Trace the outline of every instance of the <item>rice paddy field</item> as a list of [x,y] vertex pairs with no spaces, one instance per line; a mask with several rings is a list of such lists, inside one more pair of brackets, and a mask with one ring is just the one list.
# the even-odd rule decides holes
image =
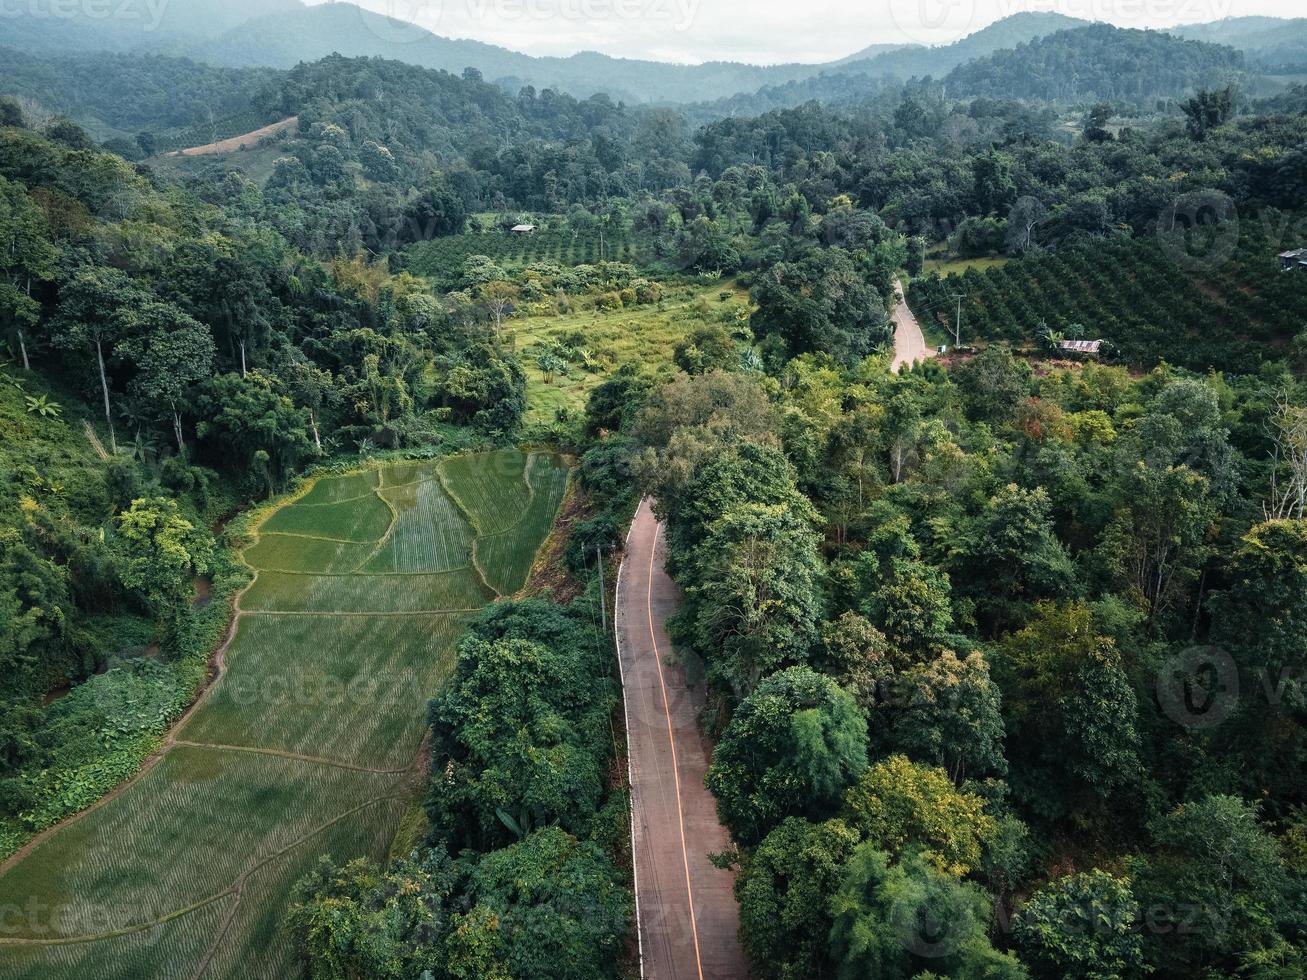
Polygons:
[[235,631],[217,679],[164,746],[158,761],[113,795],[35,842],[0,869],[0,976],[8,980],[134,980],[138,978],[285,978],[297,970],[282,921],[290,888],[323,853],[340,862],[356,857],[384,858],[416,787],[426,703],[452,668],[456,640],[468,618],[493,598],[519,591],[554,520],[570,474],[564,459],[550,454],[503,451],[389,466],[363,473],[320,478],[305,495],[267,516],[244,557],[258,574],[239,602]]

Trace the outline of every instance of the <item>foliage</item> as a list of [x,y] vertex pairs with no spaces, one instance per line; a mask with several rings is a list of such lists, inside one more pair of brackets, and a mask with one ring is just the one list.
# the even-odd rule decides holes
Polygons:
[[1039,890],[1021,907],[1014,922],[1014,937],[1023,959],[1036,977],[1081,978],[1085,980],[1116,980],[1139,975],[1143,969],[1142,944],[1133,927],[1140,911],[1129,881],[1099,870],[1062,877]]
[[989,900],[977,886],[959,881],[937,870],[915,853],[895,864],[870,841],[855,849],[843,882],[831,901],[835,919],[830,941],[838,966],[836,976],[843,980],[872,976],[905,979],[939,971],[951,977],[1020,980],[1029,975],[1013,957],[994,951],[984,931],[991,912]]
[[619,884],[616,870],[597,846],[577,841],[557,827],[539,830],[517,843],[483,856],[469,874],[466,898],[468,911],[453,917],[449,946],[449,974],[462,980],[492,976],[531,978],[574,977],[584,980],[598,980],[612,975],[611,965],[619,950],[631,916],[629,895]]
[[1136,721],[1137,704],[1113,640],[1096,633],[1089,608],[1082,605],[1057,606],[1042,603],[1026,628],[1005,638],[995,661],[995,671],[1005,696],[1003,707],[1010,752],[1020,762],[1021,773],[1014,769],[1014,788],[1038,811],[1061,818],[1083,819],[1089,808],[1102,805],[1136,781],[1139,769]]
[[803,667],[793,667],[770,676],[739,704],[715,751],[705,782],[716,798],[721,819],[739,842],[756,843],[789,815],[819,819],[832,814],[843,792],[866,766],[866,725],[864,716],[851,697],[830,679]]
[[118,573],[125,587],[140,592],[157,616],[165,618],[175,615],[189,599],[191,578],[208,572],[213,545],[211,537],[182,515],[175,501],[160,497],[133,501],[131,507],[118,517],[115,539]]
[[979,866],[983,848],[998,830],[994,818],[986,813],[983,799],[954,787],[942,770],[912,763],[898,754],[870,767],[846,793],[841,818],[878,849],[895,857],[914,850],[942,874],[963,877]]
[[753,328],[758,337],[773,333],[781,338],[790,354],[813,352],[825,353],[847,361],[855,360],[888,343],[891,331],[881,295],[865,283],[847,254],[839,249],[829,249],[814,254],[797,264],[781,263],[767,271],[757,282],[752,296],[757,308],[753,318]]
[[796,817],[786,818],[749,854],[737,878],[735,890],[740,907],[740,935],[743,946],[762,977],[780,980],[816,980],[834,975],[827,942],[834,921],[827,904],[842,880],[847,860],[860,839],[856,833],[837,819],[815,824]]

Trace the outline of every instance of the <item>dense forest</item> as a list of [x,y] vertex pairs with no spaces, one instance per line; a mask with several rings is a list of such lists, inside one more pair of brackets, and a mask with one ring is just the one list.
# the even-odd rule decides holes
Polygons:
[[[636,969],[619,679],[608,639],[596,642],[636,501],[654,499],[681,599],[671,636],[703,686],[702,728],[715,747],[706,782],[734,846],[714,860],[735,871],[741,941],[758,978],[1290,978],[1307,971],[1307,399],[1307,279],[1278,255],[1307,245],[1307,101],[1301,88],[1253,100],[1243,50],[1163,34],[1033,19],[948,48],[880,51],[746,95],[724,83],[693,105],[651,106],[394,61],[336,54],[282,68],[224,68],[159,54],[6,52],[0,60],[0,860],[102,798],[143,766],[201,689],[250,568],[240,559],[250,522],[313,474],[499,446],[550,446],[576,459],[575,480],[530,596],[502,597],[466,621],[445,683],[431,691],[416,807],[387,862],[324,860],[295,886],[283,928],[311,978],[622,977]],[[943,357],[894,371],[895,323],[910,307]],[[167,152],[294,117],[286,130],[223,156]],[[1071,356],[1067,340],[1105,340],[1094,356]]]

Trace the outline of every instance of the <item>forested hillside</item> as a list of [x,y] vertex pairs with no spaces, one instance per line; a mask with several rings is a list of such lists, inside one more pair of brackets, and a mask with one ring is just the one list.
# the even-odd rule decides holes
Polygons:
[[1235,49],[1191,41],[1182,41],[1160,32],[1120,30],[1104,24],[1058,32],[955,68],[944,81],[951,94],[1051,101],[1060,100],[1137,101],[1181,97],[1200,87],[1216,87],[1238,81],[1244,73],[1245,60]]
[[1208,24],[1194,24],[1171,29],[1168,33],[1188,39],[1208,42],[1233,47],[1245,53],[1249,64],[1274,72],[1301,71],[1307,64],[1307,19],[1299,18],[1288,20],[1265,17],[1230,17]]
[[[247,123],[260,117],[253,115],[253,100],[264,86],[274,84],[279,73],[271,70],[218,68],[185,59],[154,55],[95,53],[46,55],[0,46],[0,86],[6,95],[20,97],[45,111],[78,120],[103,141],[116,136],[133,139],[142,131],[156,138],[167,131],[229,125],[233,120],[251,130]],[[159,146],[152,141],[148,147],[136,147],[129,157],[149,155]]]

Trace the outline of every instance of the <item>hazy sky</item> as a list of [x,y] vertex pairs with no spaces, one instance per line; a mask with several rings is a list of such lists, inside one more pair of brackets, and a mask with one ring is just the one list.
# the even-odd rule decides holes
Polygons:
[[360,5],[446,36],[472,38],[539,55],[595,50],[614,55],[683,62],[730,60],[763,63],[834,60],[874,43],[946,43],[1018,11],[1052,11],[1127,27],[1162,27],[1245,15],[1302,16],[1302,0],[796,0],[512,0],[352,0]]

